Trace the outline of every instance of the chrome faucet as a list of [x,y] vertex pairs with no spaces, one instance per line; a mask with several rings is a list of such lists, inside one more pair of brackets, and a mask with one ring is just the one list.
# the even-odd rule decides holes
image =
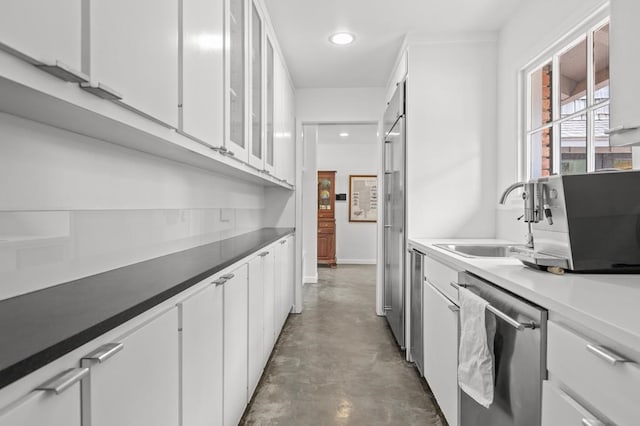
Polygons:
[[504,205],[509,194],[514,190],[520,187],[525,187],[523,186],[527,183],[525,182],[516,182],[505,189],[505,190],[501,196],[499,202],[500,204]]

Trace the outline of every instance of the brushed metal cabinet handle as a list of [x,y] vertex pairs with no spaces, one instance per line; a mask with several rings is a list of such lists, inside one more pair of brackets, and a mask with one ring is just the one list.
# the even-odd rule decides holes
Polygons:
[[70,369],[64,372],[39,386],[34,390],[39,390],[53,392],[56,394],[60,394],[89,374],[89,368],[84,368],[78,368]]
[[449,305],[447,306],[450,311],[455,312],[459,312],[460,310],[460,308],[458,306],[454,305]]
[[264,257],[268,255],[270,253],[267,251],[265,252],[263,252],[257,255],[260,257]]
[[97,349],[93,352],[82,358],[83,361],[91,361],[95,362],[102,363],[106,361],[121,351],[124,347],[123,343],[110,343],[102,346]]
[[601,421],[594,419],[592,419],[582,418],[581,422],[583,426],[604,426],[604,422],[603,424]]
[[227,280],[223,278],[219,278],[219,279],[213,281],[212,284],[215,284],[217,286],[224,284]]
[[116,91],[105,85],[101,83],[93,84],[89,82],[80,82],[80,88],[94,95],[104,99],[111,100],[122,100],[122,95]]
[[613,365],[620,363],[628,363],[633,362],[622,357],[608,349],[602,346],[590,344],[587,344],[586,348],[590,352],[602,359]]
[[57,60],[52,63],[44,63],[41,65],[37,65],[37,67],[46,72],[56,77],[68,82],[77,83],[85,83],[89,81],[89,77],[85,74],[70,67],[60,61]]
[[222,275],[221,279],[222,278],[226,280],[230,280],[235,277],[235,275],[231,273],[223,275]]

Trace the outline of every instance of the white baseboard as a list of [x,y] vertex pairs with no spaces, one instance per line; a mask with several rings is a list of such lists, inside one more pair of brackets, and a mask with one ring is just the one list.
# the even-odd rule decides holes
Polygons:
[[337,263],[340,264],[346,264],[365,265],[373,265],[377,264],[376,259],[337,259]]
[[307,276],[303,277],[303,284],[313,283],[317,283],[318,281],[318,276],[317,274],[313,276]]

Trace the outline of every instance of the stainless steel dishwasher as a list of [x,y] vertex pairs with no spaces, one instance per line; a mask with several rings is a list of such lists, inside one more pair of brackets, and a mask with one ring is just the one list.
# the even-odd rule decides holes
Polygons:
[[424,319],[423,308],[424,263],[424,254],[416,249],[410,250],[411,256],[411,268],[410,275],[411,279],[410,312],[410,341],[409,348],[410,356],[422,376],[424,375],[424,368],[423,323]]
[[470,273],[464,272],[459,275],[459,285],[466,288],[489,302],[486,315],[496,315],[496,331],[494,341],[494,403],[487,409],[481,406],[464,392],[460,391],[460,426],[537,426],[541,425],[541,410],[542,382],[546,377],[546,359],[547,311],[536,305],[504,290]]

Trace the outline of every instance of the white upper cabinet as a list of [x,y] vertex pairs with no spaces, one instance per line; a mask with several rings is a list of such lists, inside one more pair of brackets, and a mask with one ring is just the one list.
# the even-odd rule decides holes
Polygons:
[[182,49],[182,131],[214,147],[218,147],[224,145],[224,0],[190,0],[182,2],[182,20],[183,26]]
[[290,81],[286,68],[282,59],[277,54],[274,63],[274,99],[275,103],[274,112],[274,124],[275,176],[286,181],[291,184],[295,182],[294,178],[295,170],[295,93]]
[[[122,97],[123,103],[167,125],[178,128],[178,0],[97,0],[90,3],[90,74],[92,87],[101,84]],[[104,94],[99,88],[97,94]]]
[[407,69],[408,65],[407,60],[407,51],[403,50],[401,54],[398,62],[393,72],[392,73],[387,87],[385,101],[389,102],[395,92],[396,88],[405,78],[407,74]]
[[640,35],[640,28],[637,22],[637,18],[640,14],[640,3],[636,0],[616,0],[611,3],[610,48],[610,128],[613,132],[610,136],[610,144],[614,146],[640,142],[640,103],[638,103],[638,95],[640,91],[640,52],[636,45]]
[[46,65],[57,65],[63,68],[67,68],[76,73],[81,70],[81,49],[82,19],[81,0],[65,0],[51,1],[29,0],[3,2],[0,18],[0,47],[17,54],[25,59]]
[[266,122],[264,150],[264,170],[272,174],[274,171],[274,109],[274,49],[270,38],[266,36],[265,56],[265,63],[266,67],[265,72],[265,120]]
[[246,36],[247,22],[247,0],[226,0],[226,24],[227,32],[226,36],[227,44],[225,49],[226,55],[225,85],[226,89],[226,135],[225,147],[228,153],[245,162],[248,160],[247,101],[248,84],[247,71],[247,49],[248,41]]
[[251,127],[250,136],[250,140],[249,163],[253,166],[262,169],[264,165],[263,128],[263,39],[263,22],[255,3],[252,3],[251,11],[250,40],[250,74],[251,82],[250,123]]

